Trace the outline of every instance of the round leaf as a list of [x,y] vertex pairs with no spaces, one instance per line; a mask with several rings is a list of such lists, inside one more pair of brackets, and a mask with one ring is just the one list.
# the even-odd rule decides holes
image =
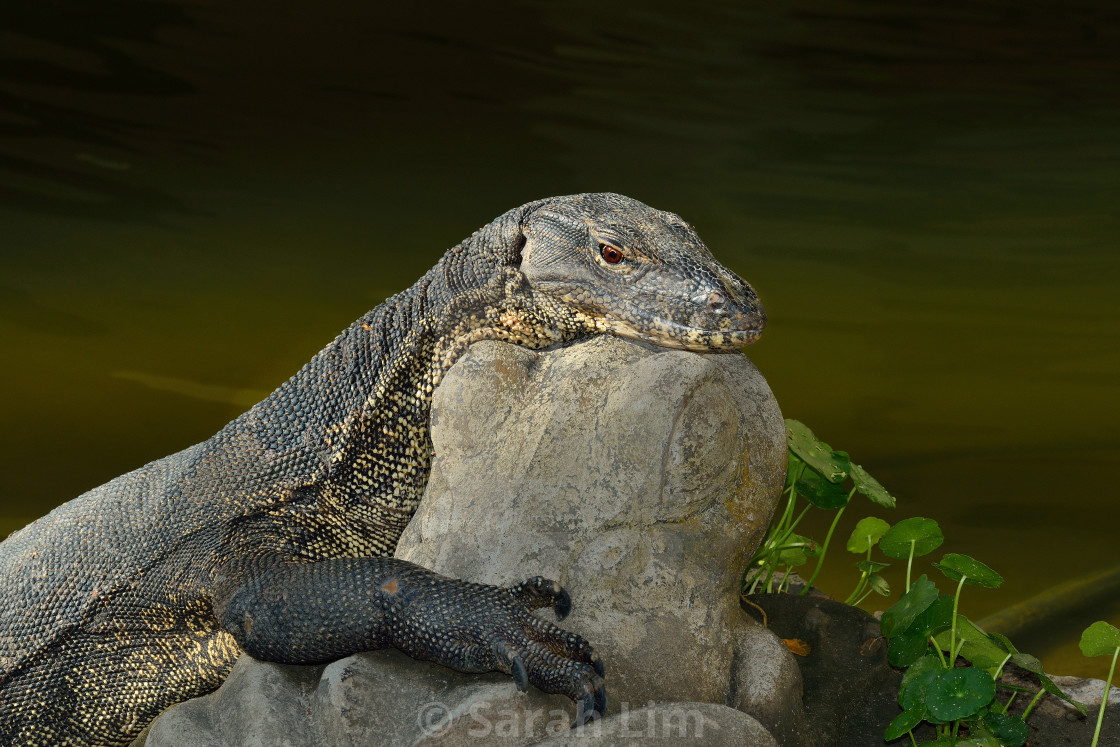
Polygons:
[[1004,581],[1002,576],[983,563],[965,555],[951,553],[945,555],[940,563],[932,564],[952,580],[959,581],[963,577],[966,584],[990,588],[998,588]]
[[1005,747],[1022,747],[1029,736],[1029,729],[1022,717],[1005,714],[988,713],[981,722]]
[[881,619],[881,628],[883,635],[890,637],[898,634],[909,628],[916,618],[932,604],[938,598],[938,589],[923,573],[891,608],[885,611]]
[[778,553],[776,558],[775,565],[780,566],[798,567],[804,564],[809,560],[805,548],[799,547],[784,549]]
[[995,684],[990,674],[986,671],[970,667],[943,671],[937,674],[933,681],[927,686],[925,702],[930,713],[943,721],[953,721],[963,719],[975,714],[995,697]]
[[790,533],[785,539],[782,545],[777,548],[776,565],[798,566],[807,562],[808,558],[815,557],[819,554],[819,547],[812,538]]
[[854,553],[865,553],[878,542],[881,537],[889,530],[890,526],[887,522],[875,517],[866,517],[858,522],[851,534],[846,545],[847,550]]
[[856,563],[857,568],[862,572],[865,572],[870,574],[875,573],[889,566],[891,564],[877,561],[861,560]]
[[905,690],[916,677],[924,672],[930,671],[939,672],[944,668],[939,657],[934,653],[930,652],[924,657],[920,659],[903,672],[900,684],[900,693]]
[[916,618],[910,627],[912,631],[921,632],[927,637],[950,627],[952,622],[953,596],[945,594],[940,596]]
[[[950,626],[952,618],[953,596],[941,595],[912,621],[906,630],[889,639],[888,654],[888,661],[894,666],[902,667],[910,664],[928,651],[930,635]],[[934,655],[933,659],[940,666],[940,660]]]
[[920,704],[912,708],[906,710],[892,721],[884,733],[884,741],[890,741],[896,739],[909,732],[921,723],[925,718],[926,712],[926,708],[924,704]]
[[809,503],[819,508],[827,510],[834,510],[845,506],[849,500],[849,493],[842,486],[826,480],[814,471],[807,470],[796,483],[796,488],[799,494],[803,495]]
[[881,551],[887,556],[900,559],[909,558],[913,546],[914,557],[919,557],[929,553],[941,545],[944,539],[937,522],[931,519],[920,517],[913,517],[902,521],[890,528],[880,540],[879,545]]
[[851,464],[850,469],[850,475],[858,491],[874,503],[884,507],[895,507],[896,501],[882,485],[859,465]]
[[900,685],[899,702],[902,708],[908,710],[925,703],[928,689],[935,679],[944,671],[936,657],[924,657],[908,668]]
[[920,659],[929,650],[928,635],[924,635],[920,632],[912,632],[908,630],[889,638],[888,649],[888,662],[895,667],[908,667]]
[[[960,642],[960,654],[975,666],[986,669],[1000,666],[1007,657],[1007,652],[995,642],[982,630],[963,615],[957,614],[956,636]],[[950,631],[942,630],[935,638],[935,642],[944,650],[948,651],[950,640]]]
[[810,467],[830,482],[841,483],[848,475],[850,461],[846,454],[832,451],[828,445],[818,439],[807,426],[796,420],[786,419],[789,449]]
[[1089,626],[1083,633],[1080,643],[1080,647],[1083,654],[1089,657],[1105,655],[1113,655],[1120,646],[1120,630],[1104,621],[1098,621]]

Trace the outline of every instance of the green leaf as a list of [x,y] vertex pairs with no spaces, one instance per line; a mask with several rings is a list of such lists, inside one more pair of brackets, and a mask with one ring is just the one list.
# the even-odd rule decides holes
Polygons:
[[913,517],[899,522],[889,529],[879,541],[880,550],[889,557],[904,559],[909,558],[912,544],[914,549],[914,557],[920,557],[931,552],[942,544],[944,537],[936,521],[921,517]]
[[858,522],[852,532],[846,544],[846,549],[851,552],[860,554],[865,553],[878,542],[881,537],[889,530],[890,526],[887,522],[875,517],[866,517]]
[[889,638],[888,649],[888,661],[890,665],[901,668],[909,666],[920,659],[929,649],[928,636],[919,632],[913,633],[908,630]]
[[1003,648],[1006,653],[1017,654],[1018,650],[1010,640],[1009,638],[999,633],[988,633],[989,638],[993,640],[998,645]]
[[931,655],[919,659],[904,672],[900,685],[899,694],[899,704],[905,711],[925,702],[926,693],[929,685],[940,672],[945,671],[936,655]]
[[1107,655],[1113,655],[1120,646],[1120,630],[1105,621],[1097,621],[1092,624],[1084,631],[1079,645],[1083,654],[1088,657]]
[[1004,714],[988,713],[981,722],[1004,747],[1022,747],[1029,736],[1029,729],[1022,717]]
[[870,574],[875,573],[889,566],[891,564],[877,561],[865,560],[861,560],[856,562],[857,569]]
[[876,573],[869,574],[868,582],[871,589],[880,595],[885,596],[889,596],[891,592],[890,585],[883,577]]
[[909,732],[921,723],[925,718],[927,710],[924,704],[920,704],[912,708],[906,710],[892,721],[884,733],[884,741],[890,741],[896,739]]
[[784,545],[778,550],[776,564],[783,566],[787,565],[796,567],[807,562],[808,558],[819,556],[819,547],[814,540],[806,536],[791,534],[786,538]]
[[947,670],[938,673],[928,686],[925,700],[929,713],[944,721],[954,721],[964,719],[975,714],[995,697],[995,683],[990,674],[983,670],[969,667]]
[[776,557],[775,562],[776,566],[798,567],[808,562],[808,555],[804,548],[795,547],[786,549],[779,552]]
[[1012,654],[1011,661],[1018,666],[1025,670],[1040,676],[1045,674],[1042,663],[1034,656],[1024,653],[1016,652]]
[[850,475],[858,491],[870,500],[880,506],[894,508],[897,500],[874,478],[860,465],[852,464],[850,468]]
[[[931,634],[950,626],[952,618],[953,597],[949,595],[942,595],[913,620],[910,626],[895,637],[890,638],[888,649],[888,662],[894,666],[901,667],[909,665],[925,653],[929,647],[929,638]],[[939,665],[941,661],[934,656]]]
[[850,467],[850,459],[842,452],[833,452],[829,446],[818,439],[807,426],[796,420],[786,419],[789,449],[810,467],[830,482],[841,483],[847,478]]
[[1052,695],[1070,704],[1084,716],[1086,712],[1084,704],[1072,699],[1054,683],[1052,679],[1045,673],[1042,663],[1036,658],[1028,654],[1018,652],[1007,638],[994,633],[988,635],[1005,647],[1014,651],[1011,658],[1013,663],[1038,677],[1043,690]]
[[885,611],[881,619],[881,629],[884,636],[891,637],[904,631],[911,626],[915,619],[933,603],[938,598],[938,588],[923,573],[891,608]]
[[965,555],[951,553],[945,555],[940,563],[932,564],[953,581],[960,581],[963,576],[965,584],[997,589],[1004,581],[1002,576],[983,563]]
[[819,508],[827,510],[834,510],[845,506],[849,500],[849,492],[840,485],[827,480],[814,471],[807,470],[796,483],[797,492],[805,497],[808,502]]
[[902,673],[902,677],[900,683],[900,695],[910,686],[911,682],[924,672],[929,671],[941,671],[944,667],[936,653],[930,651],[926,656],[920,659],[910,666]]
[[[985,669],[999,666],[1007,656],[1007,652],[978,627],[966,617],[958,614],[956,631],[957,639],[963,641],[960,650],[960,654],[974,665]],[[934,638],[937,645],[943,650],[948,651],[950,643],[950,630],[943,630]]]
[[920,630],[928,636],[950,627],[952,623],[953,603],[953,596],[946,594],[938,597],[936,601],[927,608],[914,622],[911,626],[911,630]]

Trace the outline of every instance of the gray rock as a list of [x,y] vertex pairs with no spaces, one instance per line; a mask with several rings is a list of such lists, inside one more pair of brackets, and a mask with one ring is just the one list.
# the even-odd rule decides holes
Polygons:
[[650,706],[608,717],[571,731],[559,733],[539,743],[543,747],[594,747],[600,745],[691,745],[698,747],[777,747],[779,742],[752,716],[730,707],[706,703],[677,702]]
[[[436,454],[426,495],[396,550],[399,556],[446,574],[494,584],[512,584],[539,573],[562,582],[572,595],[575,609],[563,625],[591,640],[606,662],[611,714],[636,713],[652,702],[669,711],[683,703],[718,704],[703,713],[722,729],[771,729],[787,744],[795,744],[801,685],[797,667],[781,642],[739,610],[739,575],[763,535],[783,483],[786,452],[785,424],[766,382],[744,355],[700,355],[603,336],[573,346],[536,352],[500,343],[478,343],[450,370],[434,396],[432,436]],[[147,745],[206,744],[251,744],[240,724],[265,718],[284,724],[290,744],[473,744],[484,731],[487,744],[531,744],[550,736],[564,743],[574,708],[569,700],[536,692],[518,693],[507,676],[466,676],[387,651],[356,655],[322,668],[305,668],[318,683],[312,688],[280,671],[269,675],[288,688],[266,707],[233,676],[217,693],[176,707],[155,722]],[[277,669],[244,657],[238,669]],[[200,724],[206,724],[198,741],[177,741]],[[279,703],[299,713],[277,715]]]

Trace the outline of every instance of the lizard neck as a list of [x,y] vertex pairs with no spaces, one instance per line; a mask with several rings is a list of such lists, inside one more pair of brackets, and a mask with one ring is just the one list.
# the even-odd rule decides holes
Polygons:
[[[535,349],[574,338],[586,330],[573,320],[557,314],[548,301],[537,296],[516,266],[499,262],[484,252],[461,252],[456,248],[410,289],[386,301],[360,322],[381,365],[362,404],[332,428],[327,437],[330,456],[317,498],[317,543],[333,533],[330,554],[377,555],[390,555],[421,498],[430,473],[433,452],[429,429],[433,393],[448,369],[475,342],[488,339],[503,340]],[[462,266],[473,258],[473,267]],[[324,521],[333,529],[325,532]]]

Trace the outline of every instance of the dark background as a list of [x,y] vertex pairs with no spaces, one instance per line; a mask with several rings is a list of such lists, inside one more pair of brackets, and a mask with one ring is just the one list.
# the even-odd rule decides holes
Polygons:
[[[901,499],[894,513],[854,505],[839,538],[863,514],[935,517],[949,537],[945,549],[974,555],[1009,577],[1001,591],[966,591],[962,609],[976,619],[1064,580],[1115,565],[1120,514],[1114,475],[1120,451],[1120,256],[1120,21],[1113,3],[790,1],[755,10],[718,2],[621,4],[571,2],[374,4],[300,0],[36,2],[8,3],[0,27],[0,254],[0,533],[12,530],[92,486],[206,437],[285,379],[355,317],[416,279],[445,249],[508,208],[549,194],[610,190],[680,213],[696,226],[716,255],[757,287],[770,313],[771,327],[749,354],[769,379],[783,409],[864,465]],[[1074,644],[1084,624],[1103,617],[1120,624],[1120,601],[1112,600],[1022,644],[1059,672],[1105,674],[1105,662],[1084,662]],[[856,578],[840,546],[823,581],[842,598]]]

